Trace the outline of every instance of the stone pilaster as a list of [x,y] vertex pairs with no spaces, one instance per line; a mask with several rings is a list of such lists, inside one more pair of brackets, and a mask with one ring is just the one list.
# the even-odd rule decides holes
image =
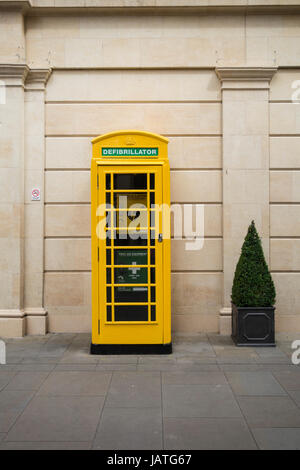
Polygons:
[[[49,69],[31,69],[28,74],[25,85],[25,259],[24,308],[26,316],[26,334],[45,334],[47,330],[47,313],[44,308],[43,303],[44,249],[44,174],[45,152],[45,87],[51,72]],[[40,193],[40,200],[32,200],[32,189],[38,189]]]
[[1,94],[0,115],[0,152],[1,156],[0,163],[1,168],[0,175],[0,217],[1,221],[0,234],[0,336],[22,336],[25,332],[24,287],[24,84],[29,68],[25,65],[6,65],[0,65]]
[[277,68],[240,67],[232,68],[223,67],[215,70],[221,82],[222,92],[223,171],[223,268],[224,274],[223,297],[223,307],[220,312],[220,334],[231,334],[231,291],[234,273],[244,238],[251,220],[255,221],[258,231],[262,239],[265,254],[267,261],[269,254],[269,84]]

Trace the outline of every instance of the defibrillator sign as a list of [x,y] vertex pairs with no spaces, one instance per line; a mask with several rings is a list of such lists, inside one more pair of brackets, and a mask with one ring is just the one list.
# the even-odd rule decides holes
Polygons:
[[132,156],[136,157],[149,156],[158,156],[158,147],[151,148],[149,147],[132,148],[120,147],[102,147],[102,156]]

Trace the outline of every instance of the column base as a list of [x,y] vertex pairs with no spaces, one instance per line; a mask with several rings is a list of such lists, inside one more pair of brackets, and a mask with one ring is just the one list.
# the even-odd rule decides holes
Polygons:
[[43,335],[47,334],[48,328],[48,314],[46,310],[42,308],[32,308],[25,310],[26,316],[26,335]]
[[219,315],[219,331],[220,335],[229,336],[232,334],[232,311],[231,307],[225,307],[220,310]]
[[9,309],[5,310],[0,310],[0,338],[23,337],[26,333],[26,315],[24,310],[14,309]]
[[42,308],[33,308],[24,310],[14,309],[0,310],[0,338],[5,338],[22,337],[26,335],[45,335],[47,332],[47,312]]

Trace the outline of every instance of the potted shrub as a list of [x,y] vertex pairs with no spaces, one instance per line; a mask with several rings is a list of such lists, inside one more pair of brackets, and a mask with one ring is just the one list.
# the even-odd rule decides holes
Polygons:
[[274,319],[274,306],[276,294],[274,284],[265,259],[260,239],[255,226],[254,221],[252,221],[245,238],[240,257],[235,272],[232,290],[232,338],[237,346],[275,346]]

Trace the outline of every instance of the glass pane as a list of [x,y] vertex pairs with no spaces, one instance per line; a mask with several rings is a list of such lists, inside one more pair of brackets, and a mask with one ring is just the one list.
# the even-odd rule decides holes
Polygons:
[[112,232],[113,231],[109,230],[106,233],[106,244],[107,246],[111,246],[111,236]]
[[151,284],[155,284],[155,268],[151,268]]
[[114,253],[114,264],[117,265],[147,265],[147,250],[143,249],[142,250],[134,249],[129,250],[125,249],[116,249]]
[[151,265],[155,265],[155,249],[151,249]]
[[116,212],[115,215],[115,221],[116,227],[125,228],[132,228],[132,229],[136,228],[145,227],[144,228],[148,226],[148,214],[147,210],[132,209],[128,209],[128,210]]
[[155,305],[151,305],[151,321],[156,321],[156,307]]
[[112,321],[112,310],[110,305],[108,305],[107,308],[107,321]]
[[110,211],[106,211],[105,213],[106,223],[106,228],[110,228],[111,226],[111,213]]
[[111,303],[111,287],[107,287],[107,302],[110,303]]
[[130,209],[132,210],[142,208],[144,209],[147,208],[147,193],[143,192],[135,193],[136,192],[128,193],[120,193],[116,192],[115,194],[114,192],[114,208],[117,209]]
[[115,306],[115,321],[148,321],[148,306],[146,305],[132,305],[128,306]]
[[142,174],[138,173],[136,174],[115,174],[114,177],[114,189],[147,189],[147,174]]
[[109,190],[111,189],[111,176],[110,174],[106,174],[106,189]]
[[153,190],[155,189],[155,174],[150,174],[150,189]]
[[111,193],[110,192],[106,192],[106,204],[110,204],[111,202]]
[[106,271],[106,278],[107,278],[106,280],[107,284],[111,284],[111,268],[107,268]]
[[153,210],[151,210],[150,213],[150,225],[151,227],[155,227],[156,225],[156,212]]
[[138,231],[136,230],[128,232],[126,230],[122,231],[120,231],[116,230],[115,232],[114,230],[115,235],[114,244],[116,246],[146,246],[147,244],[147,231]]
[[156,239],[155,241],[156,235],[155,230],[151,230],[150,233],[150,244],[151,246],[155,246],[155,245]]
[[106,263],[107,265],[111,265],[111,250],[109,249],[110,250],[106,250]]
[[115,284],[146,284],[148,279],[147,272],[147,268],[115,268],[114,271],[115,280]]
[[148,288],[145,286],[138,287],[138,286],[125,286],[121,287],[114,287],[115,302],[147,302],[148,300]]
[[156,300],[156,290],[154,286],[152,286],[151,289],[151,302],[155,302]]
[[155,203],[155,194],[156,193],[152,192],[150,194],[150,206],[153,206]]

